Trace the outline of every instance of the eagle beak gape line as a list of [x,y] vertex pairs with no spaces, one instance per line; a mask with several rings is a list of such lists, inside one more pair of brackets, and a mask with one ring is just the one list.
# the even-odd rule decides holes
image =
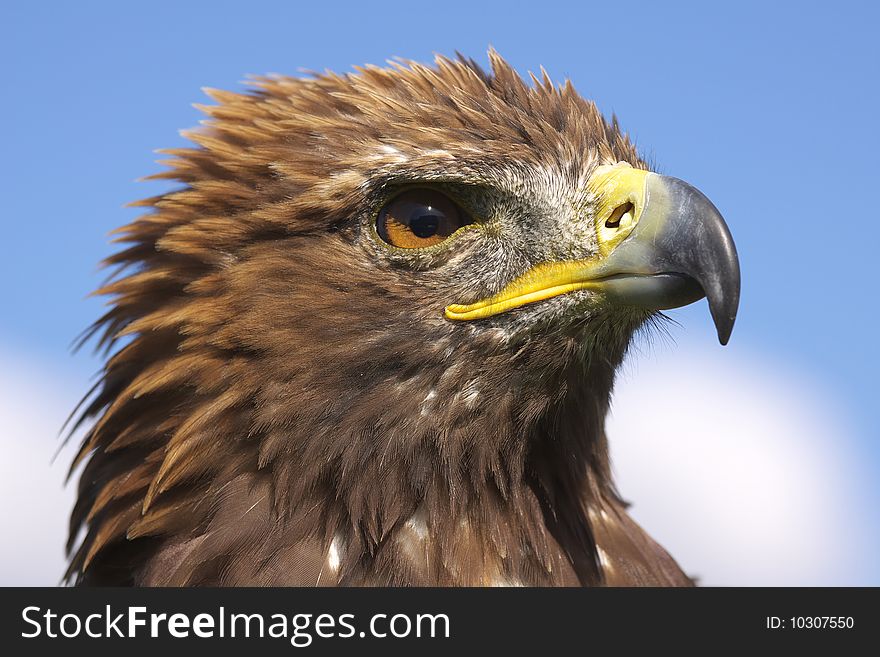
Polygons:
[[598,202],[594,220],[600,249],[594,257],[584,260],[549,262],[539,264],[512,281],[497,294],[468,305],[451,304],[444,311],[449,320],[475,320],[493,316],[524,305],[582,289],[595,290],[616,304],[659,310],[682,307],[706,296],[721,344],[728,344],[739,302],[740,274],[736,249],[728,228],[719,212],[707,197],[684,181],[633,168],[625,163],[599,166],[588,184]]

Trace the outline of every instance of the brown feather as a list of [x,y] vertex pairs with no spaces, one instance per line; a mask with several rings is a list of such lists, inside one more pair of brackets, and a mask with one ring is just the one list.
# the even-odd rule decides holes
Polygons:
[[[196,146],[166,150],[168,170],[148,178],[179,181],[184,187],[134,204],[148,213],[115,233],[122,250],[105,261],[121,271],[97,292],[111,297],[111,308],[85,335],[112,351],[101,383],[81,414],[93,422],[73,467],[84,463],[71,526],[70,580],[84,584],[187,585],[689,585],[673,560],[628,517],[612,485],[603,425],[616,369],[645,313],[564,312],[561,305],[475,325],[447,322],[441,312],[449,302],[494,292],[537,259],[559,257],[550,241],[534,237],[561,214],[591,211],[582,183],[599,162],[623,160],[646,167],[625,135],[567,83],[557,88],[545,72],[529,86],[493,51],[491,74],[465,59],[361,68],[356,74],[256,78],[249,93],[205,90],[218,105],[200,107],[210,117],[203,128],[184,133]],[[472,201],[486,228],[461,237],[461,255],[443,248],[424,254],[390,254],[369,235],[370,219],[393,190],[412,183],[446,186]],[[538,226],[520,241],[510,240],[500,225]]]

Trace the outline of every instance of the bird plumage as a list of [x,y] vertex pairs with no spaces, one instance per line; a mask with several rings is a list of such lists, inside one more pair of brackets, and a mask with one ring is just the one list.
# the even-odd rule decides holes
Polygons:
[[[492,294],[538,261],[591,256],[596,239],[577,221],[591,211],[586,182],[598,164],[615,161],[648,168],[626,136],[568,84],[556,88],[546,76],[528,85],[493,51],[491,74],[467,60],[438,59],[435,68],[412,63],[304,78],[257,78],[250,93],[207,91],[217,104],[205,107],[207,126],[187,134],[196,147],[169,150],[168,170],[152,177],[182,182],[181,188],[138,203],[149,212],[118,232],[124,249],[107,260],[124,270],[98,292],[113,297],[110,309],[90,330],[112,354],[80,421],[92,422],[75,463],[82,466],[72,519],[68,579],[83,584],[201,585],[689,585],[691,579],[630,518],[612,483],[604,425],[615,374],[634,332],[653,315],[644,309],[594,307],[585,291],[559,297],[474,323],[451,322],[442,315],[448,303]],[[466,204],[485,227],[461,233],[454,248],[442,245],[414,252],[385,248],[370,231],[371,222],[392,193],[414,184],[433,186]]]

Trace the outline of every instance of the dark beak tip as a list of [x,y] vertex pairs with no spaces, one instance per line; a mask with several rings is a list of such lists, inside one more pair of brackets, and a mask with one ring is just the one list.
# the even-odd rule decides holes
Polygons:
[[737,306],[733,306],[732,311],[726,311],[722,310],[718,313],[716,308],[713,308],[710,301],[710,312],[715,325],[719,341],[721,345],[727,345],[731,336],[735,321],[737,312]]
[[[706,295],[709,306],[710,314],[715,325],[720,345],[727,345],[731,336],[739,309],[740,293],[740,275],[737,258],[734,250],[726,260],[728,267],[721,278],[720,284],[711,284],[706,287]],[[720,261],[725,263],[725,258]]]

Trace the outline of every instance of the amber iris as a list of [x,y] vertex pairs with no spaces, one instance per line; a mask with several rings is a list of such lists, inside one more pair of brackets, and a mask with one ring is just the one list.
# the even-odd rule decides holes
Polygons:
[[429,189],[410,189],[393,198],[380,212],[377,219],[377,232],[381,239],[395,247],[411,249],[428,247],[441,243],[463,226],[472,222],[471,218],[452,201],[442,193]]

